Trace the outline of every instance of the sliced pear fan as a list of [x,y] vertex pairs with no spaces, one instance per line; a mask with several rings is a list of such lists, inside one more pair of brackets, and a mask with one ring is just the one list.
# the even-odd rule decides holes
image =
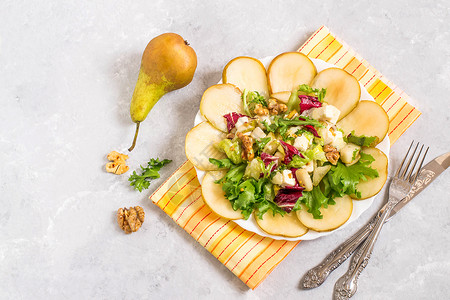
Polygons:
[[384,139],[388,131],[389,125],[389,119],[387,114],[383,108],[377,102],[365,100],[359,102],[357,106],[344,118],[337,123],[337,126],[343,130],[346,136],[354,130],[356,135],[374,136],[378,136],[378,143]]
[[270,97],[275,99],[282,103],[287,104],[290,97],[291,93],[290,91],[286,91],[282,92],[278,92],[270,95]]
[[245,89],[249,91],[257,91],[263,96],[267,99],[269,95],[267,81],[266,71],[264,65],[258,60],[254,58],[241,56],[233,59],[226,65],[223,71],[222,77],[223,83],[230,83],[235,85],[242,91]]
[[262,221],[256,214],[254,217],[259,227],[264,231],[270,234],[283,236],[288,237],[300,237],[308,232],[308,228],[303,225],[299,220],[295,214],[295,212],[288,213],[283,216],[279,214],[273,215],[274,214],[270,211],[263,215]]
[[350,217],[352,213],[353,207],[353,203],[351,198],[347,194],[343,197],[335,198],[336,205],[329,205],[326,209],[322,207],[320,210],[324,218],[320,219],[314,219],[313,215],[307,211],[306,207],[303,206],[302,209],[296,212],[298,218],[302,224],[311,229],[319,232],[326,231],[330,231],[335,229],[339,227],[347,221]]
[[361,90],[359,83],[356,78],[340,68],[330,68],[319,72],[310,85],[314,88],[326,88],[326,94],[324,101],[338,108],[341,112],[339,117],[339,121],[341,119],[351,112],[356,106],[360,100]]
[[241,95],[241,91],[235,86],[231,84],[219,84],[209,87],[203,94],[200,105],[200,112],[204,118],[205,118],[215,127],[223,132],[227,132],[227,126],[225,118],[223,116],[231,112],[243,113]]
[[225,138],[225,134],[215,128],[208,122],[202,122],[193,128],[187,133],[185,143],[185,150],[188,160],[196,167],[201,170],[217,170],[217,167],[209,162],[209,158],[221,159],[226,158],[225,154],[218,151],[213,145],[215,143],[220,141]]
[[279,55],[273,59],[268,68],[268,80],[271,91],[271,93],[275,93],[287,91],[291,91],[295,88],[302,84],[310,84],[317,72],[316,68],[310,59],[304,54],[297,52],[287,52]]
[[366,181],[361,180],[356,186],[356,188],[361,194],[361,198],[356,198],[356,195],[351,197],[357,200],[360,200],[369,198],[375,195],[381,190],[385,183],[387,179],[388,169],[388,160],[386,156],[383,152],[376,148],[363,148],[361,152],[372,155],[371,156],[376,160],[371,163],[371,167],[378,171],[379,177],[374,178],[370,178]]
[[211,171],[206,173],[202,181],[201,185],[203,198],[205,202],[209,207],[213,211],[218,215],[224,218],[229,219],[241,219],[243,218],[242,214],[240,210],[236,211],[232,208],[230,201],[226,198],[222,189],[222,185],[214,182],[215,181],[222,178],[226,173],[226,171]]

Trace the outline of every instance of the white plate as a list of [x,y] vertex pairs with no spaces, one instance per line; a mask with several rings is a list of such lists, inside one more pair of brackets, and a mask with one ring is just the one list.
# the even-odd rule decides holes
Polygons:
[[[248,220],[240,219],[242,220],[233,220],[236,224],[249,231],[256,233],[261,236],[268,237],[279,240],[297,241],[300,240],[311,240],[328,235],[346,226],[356,219],[371,206],[376,196],[363,200],[353,200],[353,210],[349,219],[341,226],[334,230],[326,232],[319,232],[310,230],[303,236],[295,238],[290,238],[268,234],[260,229],[256,222],[252,214]],[[378,144],[376,148],[380,149],[389,159],[390,142],[387,134],[385,138],[380,144]],[[328,63],[319,59],[311,59],[315,66],[316,66],[317,72],[336,66]],[[360,100],[369,100],[374,101],[373,97],[368,92],[360,82],[361,92]],[[206,120],[201,115],[199,110],[194,121],[194,126]],[[275,56],[270,56],[259,60],[265,65],[266,69],[270,63]],[[205,174],[205,172],[196,168],[197,174],[200,184]],[[222,83],[222,80],[217,83]]]

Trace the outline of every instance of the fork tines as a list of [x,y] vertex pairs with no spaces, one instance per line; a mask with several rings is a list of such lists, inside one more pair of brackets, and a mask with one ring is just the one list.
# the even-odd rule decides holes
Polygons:
[[[411,183],[415,182],[419,173],[420,169],[421,169],[425,158],[429,149],[429,147],[426,148],[425,152],[422,157],[420,164],[415,173],[413,172],[420,157],[424,147],[423,143],[416,157],[417,148],[418,149],[420,144],[418,141],[406,165],[405,166],[404,170],[402,170],[404,163],[408,157],[409,154],[414,144],[413,140],[407,152],[395,174],[395,178],[396,177],[400,179],[407,180]],[[415,156],[414,162],[411,167],[411,163]],[[409,174],[407,172],[409,168]]]

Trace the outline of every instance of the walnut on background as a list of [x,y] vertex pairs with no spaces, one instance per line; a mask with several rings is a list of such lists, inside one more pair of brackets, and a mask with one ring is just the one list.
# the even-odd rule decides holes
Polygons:
[[129,158],[128,155],[122,154],[115,151],[113,151],[108,154],[107,159],[112,162],[107,163],[105,167],[107,172],[113,173],[117,175],[123,174],[129,170],[129,168],[126,164],[126,160]]
[[117,221],[120,227],[124,232],[128,234],[137,231],[141,226],[144,221],[145,215],[143,208],[139,206],[127,208],[119,208],[117,214]]

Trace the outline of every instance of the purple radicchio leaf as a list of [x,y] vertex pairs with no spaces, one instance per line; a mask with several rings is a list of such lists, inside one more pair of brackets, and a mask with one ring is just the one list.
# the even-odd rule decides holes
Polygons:
[[277,194],[274,199],[274,202],[280,207],[287,212],[291,212],[297,201],[302,195],[302,191],[304,188],[299,186],[297,182],[297,186],[288,187],[288,186],[279,190]]
[[275,162],[272,167],[271,170],[272,173],[278,166],[278,160],[279,158],[275,156],[273,156],[264,152],[262,152],[260,156],[262,161],[263,161],[266,167],[272,163],[273,162]]
[[321,138],[321,137],[318,133],[314,126],[310,125],[305,125],[305,127],[304,125],[305,129],[312,133],[315,137]]
[[285,152],[285,155],[283,163],[285,164],[289,164],[292,160],[293,155],[298,155],[302,158],[304,158],[304,156],[300,153],[298,149],[297,149],[293,146],[284,142],[285,141],[279,140]]
[[[318,133],[314,126],[312,125],[304,125],[304,128],[310,132],[316,137],[321,138],[321,137]],[[299,121],[300,120],[304,121],[307,120],[301,117],[299,117]]]
[[234,112],[232,112],[223,116],[226,120],[227,124],[227,128],[228,132],[232,132],[230,131],[235,127],[236,123],[237,122],[239,118],[246,116],[242,114]]
[[300,113],[306,110],[308,110],[314,107],[316,108],[322,106],[322,104],[319,100],[318,102],[318,98],[314,96],[300,95],[299,94],[300,104]]

